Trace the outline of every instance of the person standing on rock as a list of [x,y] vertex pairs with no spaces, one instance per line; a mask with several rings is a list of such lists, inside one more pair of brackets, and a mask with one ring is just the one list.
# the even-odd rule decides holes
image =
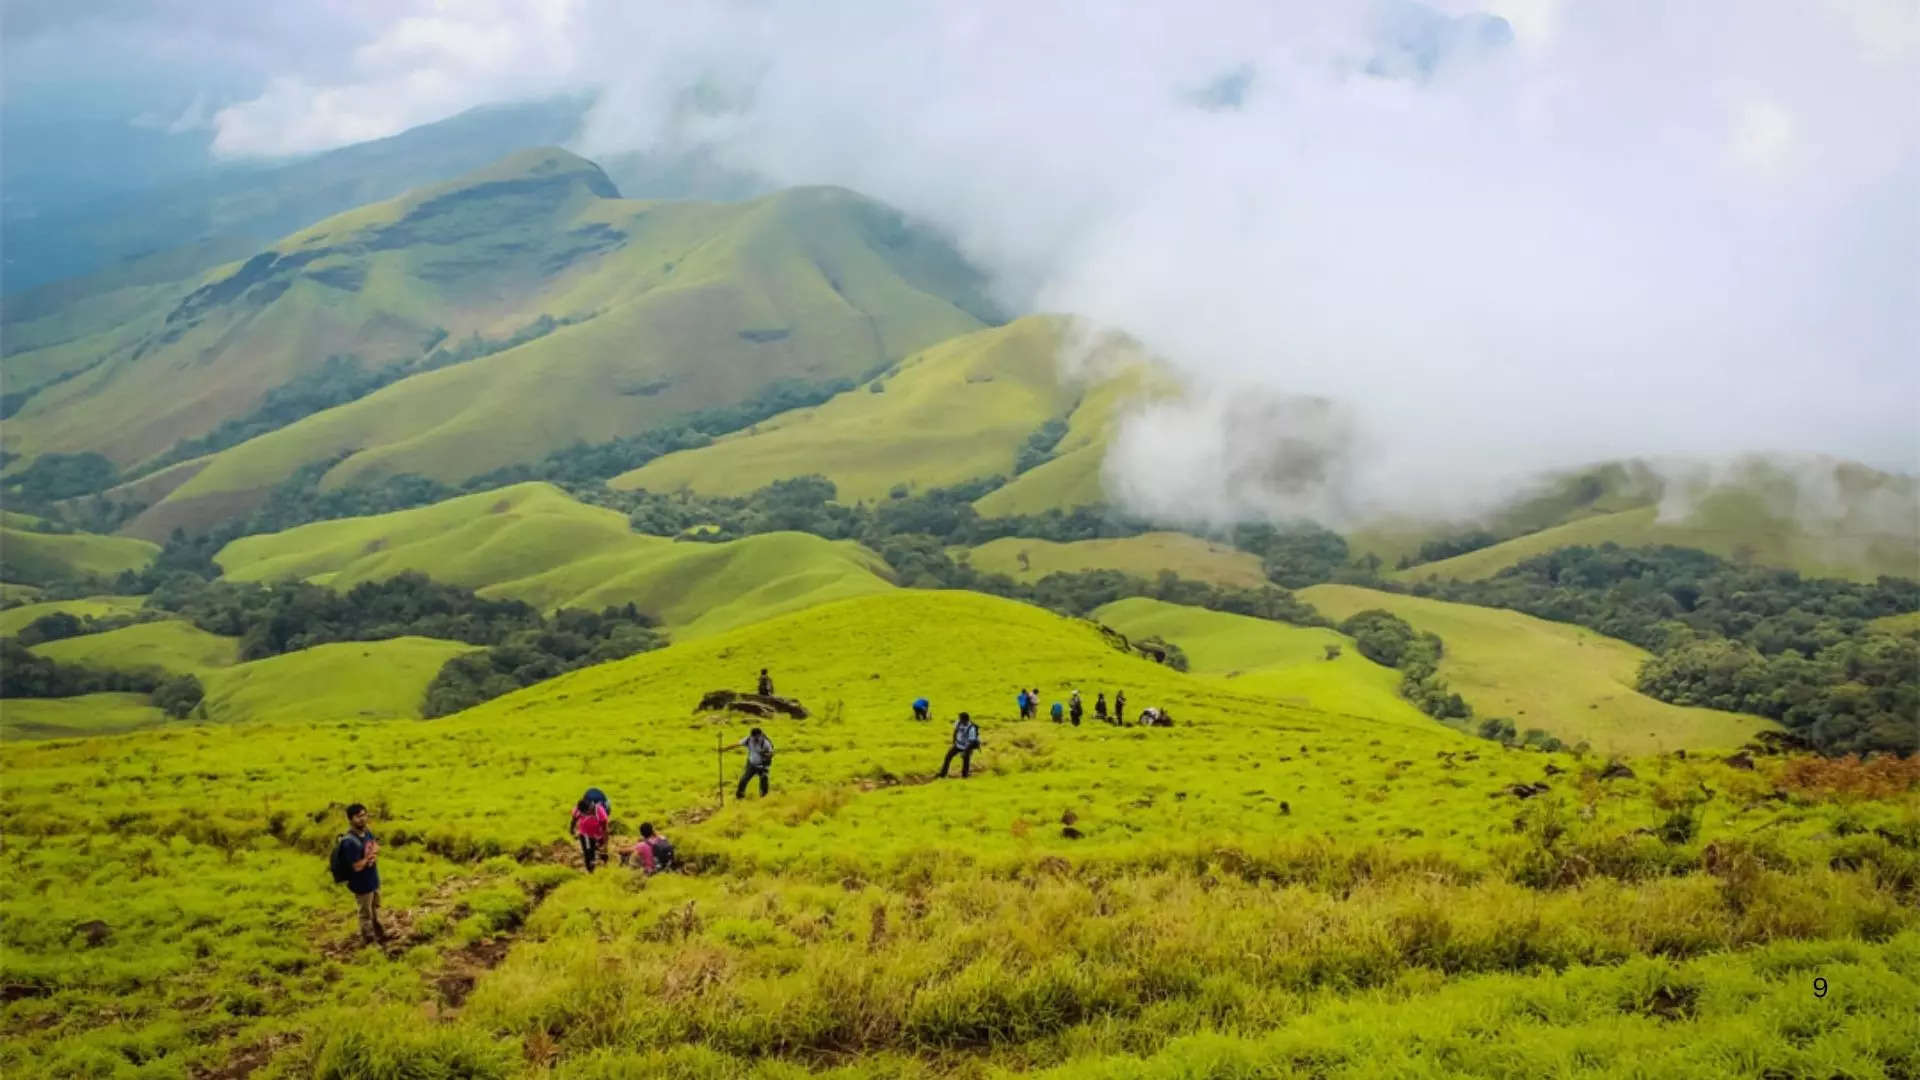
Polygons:
[[774,747],[770,740],[759,727],[753,727],[750,734],[729,750],[745,748],[747,756],[747,763],[737,786],[736,799],[744,799],[749,781],[757,775],[762,798],[766,797],[769,791],[769,772],[774,753]]
[[951,762],[957,754],[962,759],[962,778],[970,777],[970,763],[973,752],[982,745],[977,724],[972,721],[968,713],[961,712],[956,722],[950,747],[946,754],[939,776],[943,778],[948,778]]
[[338,839],[330,860],[333,880],[346,885],[356,899],[363,943],[386,943],[386,933],[379,920],[381,882],[377,862],[380,846],[368,826],[367,810],[363,804],[355,803],[345,808],[350,830]]
[[757,685],[757,692],[763,696],[774,696],[774,686],[767,668],[762,668],[759,673]]

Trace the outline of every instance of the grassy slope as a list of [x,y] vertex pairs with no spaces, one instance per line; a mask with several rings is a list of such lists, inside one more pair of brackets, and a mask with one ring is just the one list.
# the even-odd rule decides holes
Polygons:
[[669,455],[615,479],[612,486],[736,495],[794,475],[818,473],[833,481],[846,502],[881,499],[898,483],[917,489],[945,486],[996,473],[1011,474],[1018,448],[1047,419],[1071,413],[1080,393],[1060,379],[1053,360],[1063,324],[1057,319],[1031,315],[1014,323],[945,341],[907,359],[885,377],[814,408],[795,410],[709,447]]
[[1646,651],[1582,628],[1513,612],[1393,594],[1352,586],[1319,584],[1297,594],[1338,622],[1362,610],[1380,607],[1403,617],[1418,631],[1439,633],[1447,648],[1439,674],[1474,707],[1477,717],[1508,716],[1522,732],[1538,726],[1572,744],[1583,739],[1602,752],[1643,753],[1686,747],[1732,747],[1770,724],[1760,719],[1712,710],[1668,705],[1636,692],[1633,684]]
[[[1809,576],[1871,580],[1880,575],[1920,577],[1920,481],[1830,459],[1749,458],[1711,473],[1676,466],[1674,479],[1662,480],[1640,466],[1614,465],[1551,480],[1541,491],[1495,514],[1485,527],[1514,538],[1480,550],[1392,573],[1402,582],[1434,577],[1482,579],[1524,559],[1563,547],[1611,542],[1625,546],[1672,545],[1698,548],[1733,560],[1794,569]],[[1400,522],[1363,529],[1352,538],[1355,552],[1373,551],[1390,566],[1437,530]]]
[[233,666],[206,679],[206,717],[215,722],[272,721],[311,724],[364,719],[419,718],[427,686],[447,660],[476,648],[465,643],[418,637],[405,637],[383,641],[333,643]]
[[47,738],[97,735],[124,732],[164,724],[169,719],[162,710],[152,705],[146,693],[100,693],[60,699],[35,699],[11,698],[0,701],[0,739]]
[[[1363,658],[1346,636],[1324,628],[1295,627],[1266,620],[1140,598],[1129,598],[1097,608],[1092,617],[1134,638],[1159,636],[1178,645],[1187,653],[1192,673],[1230,679],[1238,692],[1256,692],[1288,704],[1416,724],[1433,723],[1398,695],[1399,674]],[[1333,660],[1326,659],[1327,646],[1340,646],[1340,654]]]
[[83,533],[57,534],[0,526],[0,559],[8,579],[27,584],[37,584],[79,575],[109,576],[147,566],[159,552],[158,545],[134,538]]
[[228,578],[244,581],[308,579],[342,588],[412,570],[492,596],[521,599],[544,609],[635,603],[662,620],[678,634],[694,636],[824,601],[889,588],[884,563],[858,545],[794,533],[766,534],[724,544],[687,543],[634,534],[618,512],[579,503],[549,484],[527,483],[389,514],[316,523],[280,533],[246,537],[229,544],[216,558]]
[[[587,319],[502,353],[410,378],[215,456],[131,527],[151,537],[209,514],[229,513],[302,464],[350,451],[328,483],[413,471],[449,481],[540,456],[578,440],[605,441],[693,409],[737,403],[777,378],[847,378],[983,324],[979,280],[952,251],[902,227],[892,212],[842,189],[795,189],[743,204],[653,203],[602,197],[605,179],[587,162],[552,151],[518,156],[464,180],[339,215],[281,241],[273,250],[289,258],[324,253],[292,275],[287,290],[256,310],[241,298],[197,315],[175,343],[56,388],[21,414],[15,433],[23,450],[97,448],[131,463],[250,407],[264,391],[334,352],[355,352],[373,366],[417,356],[431,328],[501,337],[544,315]],[[180,350],[213,355],[195,385],[201,394],[171,410],[128,411],[164,395],[151,382]],[[570,183],[537,198],[503,191],[502,185],[540,179]],[[359,288],[344,292],[313,275],[363,274]],[[217,282],[237,271],[228,266],[207,276]]]
[[[1128,538],[1062,542],[1015,538],[995,540],[965,552],[973,567],[985,572],[1005,574],[1023,582],[1034,582],[1050,573],[1098,569],[1112,569],[1151,579],[1162,570],[1172,570],[1182,577],[1237,587],[1255,588],[1267,583],[1259,558],[1226,545],[1178,533],[1157,532]],[[1027,556],[1027,569],[1021,569],[1020,556]]]
[[232,666],[238,659],[238,639],[207,633],[182,619],[140,623],[102,633],[66,638],[33,647],[34,653],[57,661],[122,671],[156,668],[175,674],[193,674],[205,678],[216,670]]
[[1886,616],[1872,620],[1870,625],[1876,629],[1901,634],[1920,633],[1920,612],[1911,612],[1902,614]]
[[[1056,1077],[1280,1076],[1302,1064],[1325,1076],[1553,1074],[1698,1076],[1882,1071],[1913,1059],[1908,1024],[1920,990],[1896,973],[1920,960],[1920,916],[1887,884],[1897,850],[1855,843],[1867,869],[1836,871],[1837,827],[1902,829],[1900,801],[1770,803],[1778,763],[1744,774],[1710,762],[1640,762],[1640,779],[1594,784],[1570,756],[1503,752],[1432,723],[1404,724],[1292,706],[1114,652],[1086,625],[990,597],[900,590],[788,616],[561,678],[437,722],[175,728],[113,740],[0,747],[16,873],[0,878],[13,980],[56,990],[10,1002],[0,1065],[56,1077],[93,1075],[129,1050],[206,1072],[260,1045],[282,1075],[375,1074],[784,1076],[831,1057],[842,1080],[1035,1072]],[[701,691],[746,682],[762,663],[816,718],[774,722],[776,794],[709,817],[716,741],[744,730],[687,715]],[[696,873],[642,882],[486,857],[563,847],[558,814],[590,782],[612,794],[622,836],[642,818],[665,822]],[[347,798],[375,805],[389,912],[410,930],[405,963],[347,948],[351,907],[316,869]],[[1183,722],[1173,729],[1068,728],[1009,720],[1013,683],[1126,685],[1137,700],[1162,699]],[[969,706],[984,721],[987,747],[970,782],[919,783],[938,763],[952,710]],[[1662,821],[1655,794],[1711,783],[1696,839],[1673,847],[1633,831]],[[1586,879],[1526,886],[1548,820],[1560,845],[1599,856]],[[1526,805],[1486,799],[1494,787],[1540,777],[1548,760],[1575,772]],[[1723,881],[1701,866],[1764,842],[1770,862]],[[76,952],[71,927],[103,918],[116,934],[100,951]],[[497,931],[512,945],[490,971],[463,948]],[[436,1007],[438,986],[479,980],[457,1015]],[[83,858],[70,844],[28,842],[78,830],[105,841]],[[913,724],[906,701],[931,696],[941,722]],[[1834,980],[1837,998],[1814,1003],[1805,986],[1814,971]],[[114,779],[101,762],[140,761],[141,784]],[[76,809],[74,784],[110,785]]]
[[82,599],[32,603],[0,610],[0,636],[10,636],[18,633],[34,620],[49,614],[63,612],[77,616],[99,618],[136,612],[145,606],[145,596],[98,596]]

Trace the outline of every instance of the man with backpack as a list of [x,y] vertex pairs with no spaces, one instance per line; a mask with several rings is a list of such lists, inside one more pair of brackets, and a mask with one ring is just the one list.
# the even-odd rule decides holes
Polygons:
[[1106,698],[1104,692],[1099,692],[1097,696],[1094,711],[1096,718],[1104,722],[1108,720],[1108,710]]
[[952,743],[945,757],[939,776],[943,778],[948,778],[951,761],[957,754],[962,759],[962,778],[970,777],[970,765],[972,753],[982,745],[977,724],[972,721],[968,713],[962,711],[959,715],[953,731]]
[[918,721],[927,721],[930,717],[930,702],[925,697],[919,697],[912,703],[912,707],[914,719]]
[[645,874],[649,876],[662,871],[676,869],[675,850],[673,845],[664,835],[656,833],[650,821],[640,825],[640,839],[634,847],[633,854],[638,859]]
[[774,696],[774,687],[767,668],[761,668],[759,674],[757,684],[757,693],[762,696]]
[[747,763],[737,786],[736,799],[744,799],[749,781],[758,775],[760,791],[763,798],[767,796],[769,789],[769,771],[774,752],[773,744],[760,727],[754,727],[748,736],[728,750],[745,748],[747,756]]
[[1114,722],[1123,726],[1127,723],[1126,710],[1126,697],[1123,689],[1116,692],[1113,708],[1114,714]]
[[1076,727],[1080,725],[1084,712],[1081,696],[1079,691],[1075,688],[1070,695],[1069,712],[1071,724]]
[[380,878],[377,863],[379,843],[368,827],[368,816],[364,804],[354,803],[345,808],[350,830],[339,838],[330,858],[331,875],[336,883],[345,884],[356,899],[363,943],[386,943],[386,933],[379,920]]
[[1016,699],[1018,711],[1018,716],[1023,720],[1027,718],[1030,707],[1030,699],[1026,688],[1021,688]]
[[1063,722],[1064,709],[1062,704],[1057,701],[1051,704],[1050,713],[1052,722],[1058,724]]

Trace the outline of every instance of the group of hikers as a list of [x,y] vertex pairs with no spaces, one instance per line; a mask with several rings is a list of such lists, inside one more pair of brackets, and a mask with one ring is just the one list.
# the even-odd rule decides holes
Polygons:
[[[362,938],[367,943],[386,943],[386,932],[379,920],[380,879],[378,865],[379,843],[369,828],[366,806],[356,802],[345,808],[350,830],[337,840],[330,861],[334,882],[345,884],[357,900]],[[569,834],[578,841],[587,873],[609,863],[611,805],[608,797],[599,787],[589,787],[570,811]],[[775,745],[757,725],[737,743],[723,748],[723,752],[743,749],[747,760],[736,787],[736,799],[745,799],[750,782],[757,778],[761,797],[768,796]],[[646,876],[676,868],[674,845],[649,822],[642,822],[633,848],[619,853],[621,866],[637,866]],[[937,777],[948,779],[954,758],[960,758],[962,779],[970,777],[973,754],[983,747],[980,728],[967,712],[960,712]],[[1112,724],[1126,724],[1125,691],[1116,691],[1110,710],[1105,692],[1098,693],[1094,707],[1094,718]],[[1066,703],[1054,702],[1050,710],[1052,722],[1079,726],[1085,713],[1080,691],[1075,688]],[[1038,689],[1020,689],[1016,701],[1021,719],[1037,719],[1041,700]],[[1144,725],[1171,724],[1163,709],[1146,708],[1137,722]],[[773,683],[767,668],[761,668],[756,687],[760,696],[773,696]],[[916,720],[931,719],[931,703],[923,696],[911,703]]]

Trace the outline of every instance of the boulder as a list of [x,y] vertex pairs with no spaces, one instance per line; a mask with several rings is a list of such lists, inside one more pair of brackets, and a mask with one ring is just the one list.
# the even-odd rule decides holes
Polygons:
[[1637,777],[1632,769],[1622,762],[1615,761],[1609,763],[1598,775],[1599,780],[1607,780],[1621,778],[1633,778]]
[[810,713],[796,700],[780,696],[738,692],[724,689],[709,692],[703,696],[694,713],[730,711],[761,718],[770,718],[777,714],[797,719],[807,719]]
[[1755,765],[1750,755],[1744,750],[1723,759],[1723,763],[1731,767],[1751,771],[1755,769]]

